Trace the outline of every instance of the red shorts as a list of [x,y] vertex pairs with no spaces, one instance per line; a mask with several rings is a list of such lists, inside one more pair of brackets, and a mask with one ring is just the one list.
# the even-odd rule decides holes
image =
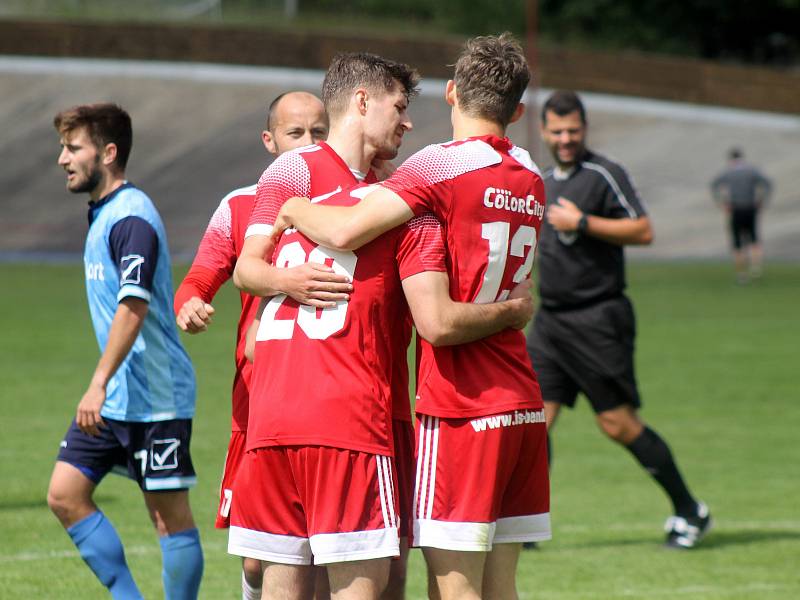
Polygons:
[[229,553],[277,563],[297,565],[322,564],[397,556],[398,551],[396,487],[391,457],[320,446],[263,447],[246,453],[235,481],[228,549]]
[[245,452],[246,438],[246,431],[232,431],[227,452],[223,474],[220,486],[219,500],[219,504],[214,527],[222,529],[230,527],[230,510],[232,499],[234,481]]
[[519,410],[478,418],[448,419],[418,414],[417,441],[417,467],[414,504],[413,540],[415,546],[426,546],[458,551],[490,551],[493,543],[507,543],[545,540],[551,538],[549,508],[549,482],[547,458],[546,428],[543,410]]
[[398,419],[393,419],[393,432],[395,455],[395,470],[398,488],[399,518],[400,516],[398,536],[403,537],[408,537],[411,531],[412,508],[413,504],[414,480],[415,463],[414,456],[415,446],[414,427],[412,422]]

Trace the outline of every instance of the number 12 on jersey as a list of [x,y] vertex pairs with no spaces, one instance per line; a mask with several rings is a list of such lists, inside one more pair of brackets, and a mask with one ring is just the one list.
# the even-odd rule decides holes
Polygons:
[[[336,306],[323,309],[317,314],[318,309],[312,306],[300,305],[296,317],[291,319],[279,319],[275,316],[287,297],[284,293],[271,298],[264,310],[256,336],[256,341],[279,339],[291,339],[294,333],[295,321],[309,339],[326,339],[344,327],[349,301],[338,301]],[[277,267],[288,268],[309,262],[324,263],[332,260],[331,267],[335,273],[347,275],[353,280],[357,257],[352,251],[338,251],[326,248],[316,247],[307,254],[299,242],[291,242],[282,248],[275,263]]]
[[482,224],[481,237],[488,241],[489,249],[487,259],[487,266],[481,287],[473,303],[487,303],[504,300],[509,296],[511,289],[500,290],[507,260],[509,255],[525,259],[512,278],[514,285],[522,282],[530,273],[532,269],[536,242],[536,231],[533,227],[524,225],[520,226],[514,235],[509,246],[510,228],[510,223],[502,221]]

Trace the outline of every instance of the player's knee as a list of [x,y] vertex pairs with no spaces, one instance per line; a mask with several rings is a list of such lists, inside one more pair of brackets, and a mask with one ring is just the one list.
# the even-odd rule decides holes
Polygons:
[[262,566],[260,560],[249,558],[244,558],[242,564],[243,571],[245,579],[250,586],[254,588],[259,588],[262,586],[263,576]]
[[74,516],[78,511],[79,507],[77,501],[61,490],[51,485],[48,490],[47,495],[47,504],[51,511],[65,527],[72,523],[75,519]]
[[625,424],[620,420],[600,414],[597,418],[597,422],[600,428],[606,436],[615,441],[621,443],[625,436],[626,429]]

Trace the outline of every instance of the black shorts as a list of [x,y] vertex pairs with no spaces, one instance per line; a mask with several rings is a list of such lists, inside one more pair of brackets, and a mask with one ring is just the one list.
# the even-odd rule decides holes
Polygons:
[[756,217],[757,211],[754,209],[734,209],[731,214],[731,219],[730,221],[733,247],[738,250],[747,245],[758,243],[756,228]]
[[632,306],[626,296],[619,296],[584,307],[557,311],[539,308],[527,341],[527,348],[545,400],[573,407],[578,393],[583,392],[589,400],[596,414],[626,404],[639,409],[641,402],[635,379],[633,358],[635,331],[635,319]]
[[135,480],[143,491],[172,491],[193,487],[196,483],[196,476],[189,451],[192,425],[191,419],[180,419],[152,422],[125,422],[104,418],[105,426],[100,428],[100,435],[92,436],[81,432],[74,419],[61,443],[57,460],[72,464],[97,485],[110,470]]

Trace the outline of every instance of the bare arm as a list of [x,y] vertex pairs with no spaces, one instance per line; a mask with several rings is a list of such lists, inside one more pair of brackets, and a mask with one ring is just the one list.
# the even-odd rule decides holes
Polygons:
[[348,207],[325,206],[317,204],[312,204],[305,199],[291,198],[283,205],[274,225],[272,236],[273,240],[277,240],[286,228],[295,227],[317,243],[334,249],[345,250],[354,250],[373,240],[381,234],[413,218],[413,212],[405,202],[395,193],[377,185],[356,205]]
[[248,328],[245,337],[245,349],[244,354],[248,361],[253,362],[254,358],[256,338],[257,333],[261,320],[263,312],[269,300],[268,298],[262,298],[260,302],[253,320]]
[[[583,233],[610,243],[620,245],[648,245],[653,242],[654,234],[649,217],[643,216],[636,218],[622,218],[618,219],[601,217],[587,214],[587,226]],[[573,232],[578,230],[580,220],[584,213],[572,202],[564,198],[558,198],[557,202],[548,206],[546,217],[550,225],[559,232]]]
[[266,297],[284,293],[303,304],[323,308],[333,306],[340,300],[347,300],[352,287],[346,276],[337,274],[327,265],[316,263],[309,263],[289,268],[279,268],[268,263],[265,258],[271,255],[273,246],[269,237],[264,235],[253,235],[246,238],[234,271],[233,278],[235,286],[252,295]]
[[525,327],[533,313],[533,303],[530,293],[531,285],[530,280],[526,280],[514,289],[509,300],[486,304],[479,304],[455,302],[450,298],[448,275],[442,272],[429,271],[414,275],[403,280],[403,288],[419,335],[434,346],[441,346],[461,344],[477,340],[510,328],[521,329]]
[[106,386],[130,351],[141,329],[148,310],[148,303],[138,298],[128,297],[119,302],[110,328],[108,340],[88,387],[77,407],[76,421],[79,428],[86,434],[99,435],[99,427],[104,422],[99,414],[106,399]]

